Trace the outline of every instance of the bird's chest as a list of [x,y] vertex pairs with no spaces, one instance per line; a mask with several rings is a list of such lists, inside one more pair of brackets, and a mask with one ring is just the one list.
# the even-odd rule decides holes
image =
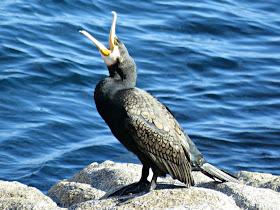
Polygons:
[[115,121],[120,121],[123,116],[122,111],[123,113],[121,105],[116,98],[107,97],[109,96],[95,91],[95,93],[94,98],[97,109],[101,117],[105,120],[107,124],[111,127],[111,124],[115,124],[117,122]]
[[124,102],[123,104],[124,99],[121,94],[116,94],[114,98],[107,98],[98,94],[95,94],[95,101],[98,112],[107,124],[114,135],[129,151],[135,152],[136,148],[136,145],[133,138],[127,129],[127,113],[125,109]]

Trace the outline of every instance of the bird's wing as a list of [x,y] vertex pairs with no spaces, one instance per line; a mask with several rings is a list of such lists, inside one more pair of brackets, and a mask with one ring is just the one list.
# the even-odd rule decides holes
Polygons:
[[174,178],[179,180],[185,183],[189,186],[194,184],[191,174],[190,155],[190,148],[185,138],[184,132],[174,117],[168,109],[150,94],[142,90],[136,88],[128,92],[127,97],[123,97],[123,101],[127,114],[126,126],[131,135],[132,135],[140,150],[148,156],[157,166],[162,171],[169,174]]

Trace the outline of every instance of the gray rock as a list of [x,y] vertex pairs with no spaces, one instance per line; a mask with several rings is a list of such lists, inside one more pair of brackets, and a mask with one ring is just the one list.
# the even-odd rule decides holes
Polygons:
[[241,182],[247,185],[253,186],[255,187],[268,188],[273,190],[277,192],[280,192],[280,177],[271,174],[254,172],[241,171],[237,173],[237,176]]
[[[106,194],[110,193],[124,186],[140,180],[142,166],[134,164],[126,164],[116,163],[109,161],[107,161],[101,164],[93,163],[88,166],[74,175],[68,180],[64,180],[59,182],[51,188],[47,194],[61,206],[70,208],[71,209],[109,209],[152,208],[200,209],[239,209],[232,198],[222,193],[215,190],[198,187],[186,188],[181,182],[174,180],[170,177],[163,178],[159,178],[157,189],[147,195],[142,196],[127,200],[118,198],[102,199],[102,197],[106,197]],[[202,185],[210,182],[213,180],[198,172],[193,173],[196,183]],[[82,194],[71,192],[83,192]],[[86,200],[86,202],[80,202]]]
[[216,184],[218,183],[208,182],[210,183],[205,183],[200,185],[200,187],[202,187],[215,190],[225,194],[226,195],[234,199],[237,206],[238,206],[242,209],[267,209],[274,210],[272,209],[279,210],[280,208],[280,193],[274,191],[270,189],[252,187],[247,185],[229,182],[222,183]]
[[69,207],[74,204],[78,203],[82,203],[82,202],[95,199],[99,199],[101,197],[105,194],[105,192],[92,187],[91,186],[90,184],[81,183],[75,182],[71,182],[67,180],[62,180],[58,182],[48,191],[47,195],[51,197],[59,206],[64,207]]
[[113,192],[118,186],[119,188],[122,186],[127,185],[140,179],[141,171],[141,166],[134,164],[127,164],[115,163],[110,161],[106,161],[102,164],[94,163],[90,164],[85,168],[75,174],[68,180],[63,180],[56,183],[46,194],[53,199],[59,206],[65,207],[69,207],[75,204],[90,200],[99,199],[107,193],[105,192]]
[[25,209],[29,210],[30,209],[35,210],[56,209],[63,209],[59,207],[58,207],[56,203],[52,201],[49,197],[45,195],[37,189],[33,187],[29,187],[25,185],[18,182],[14,182],[2,181],[0,179],[0,209],[6,210],[11,209]]
[[268,209],[273,210],[273,209],[278,210],[280,209],[280,194],[272,190],[268,189],[252,187],[253,186],[248,186],[240,184],[226,183],[222,183],[224,184],[217,185],[217,190],[227,195],[232,197],[235,201],[237,205],[243,209],[264,209],[264,210]]
[[188,189],[186,188],[163,189],[155,190],[146,195],[134,198],[130,200],[124,201],[116,198],[112,199],[93,200],[71,206],[69,209],[73,210],[77,210],[104,209],[149,209],[153,208],[158,209],[197,209],[201,210],[210,209],[215,209],[219,210],[228,209],[234,210],[235,209],[239,209],[231,198],[227,196],[222,193],[209,189],[205,189],[201,188],[192,187]]
[[69,180],[62,180],[56,183],[47,193],[53,200],[48,197],[35,188],[27,186],[17,182],[10,182],[0,181],[0,209],[62,209],[56,205],[74,210],[95,209],[146,209],[150,208],[163,209],[280,209],[279,177],[269,174],[240,171],[237,175],[241,183],[218,183],[199,172],[192,172],[196,183],[196,187],[187,188],[181,182],[174,180],[170,177],[163,178],[159,178],[156,190],[144,195],[135,197],[107,198],[108,194],[124,186],[140,180],[142,166],[141,165],[116,163],[108,161],[101,164],[93,163],[75,174]]
[[134,182],[139,181],[141,174],[142,166],[135,164],[115,163],[111,161],[106,161],[101,164],[96,163],[92,163],[82,170],[73,175],[69,180],[71,182],[76,182],[90,184],[94,187],[100,190],[108,192],[109,191],[114,190],[114,188],[124,186],[130,184]]
[[192,172],[196,183],[196,187],[187,188],[180,182],[169,177],[163,178],[159,178],[156,190],[144,195],[134,197],[130,196],[117,198],[107,198],[108,194],[124,186],[140,180],[142,166],[134,164],[124,164],[107,161],[101,164],[93,163],[75,174],[69,180],[62,180],[58,182],[48,191],[47,196],[35,188],[27,186],[18,182],[12,182],[0,181],[0,209],[57,209],[64,209],[57,206],[57,205],[74,210],[95,209],[148,209],[152,208],[161,209],[273,209],[280,209],[280,177],[269,174],[243,171],[237,173],[240,183],[218,183],[199,172]]

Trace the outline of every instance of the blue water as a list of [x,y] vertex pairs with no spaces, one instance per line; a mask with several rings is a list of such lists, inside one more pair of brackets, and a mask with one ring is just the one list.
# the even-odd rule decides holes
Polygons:
[[95,108],[93,93],[96,84],[109,73],[96,47],[78,31],[84,28],[106,45],[113,16],[110,12],[114,10],[118,13],[117,28],[117,35],[126,45],[138,65],[138,77],[137,86],[150,92],[168,106],[209,162],[234,173],[241,170],[264,172],[280,175],[280,9],[278,0],[260,1],[238,0],[218,1],[205,0],[191,1],[180,0],[174,1],[160,0],[130,1],[126,0],[114,1],[92,1],[88,0],[76,1],[65,0],[15,1],[2,0],[0,11],[0,159],[0,180],[14,180],[36,187],[45,192],[58,180],[71,177],[74,173],[95,161],[102,162],[106,160],[139,163],[136,157],[127,151],[113,136]]

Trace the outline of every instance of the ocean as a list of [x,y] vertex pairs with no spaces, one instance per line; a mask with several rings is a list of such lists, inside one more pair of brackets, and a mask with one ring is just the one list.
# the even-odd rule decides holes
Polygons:
[[1,2],[0,15],[0,180],[17,181],[37,188],[45,193],[59,180],[68,178],[92,162],[100,163],[106,160],[119,162],[140,163],[135,155],[127,151],[111,133],[109,129],[97,112],[93,97],[95,85],[103,78],[108,75],[108,71],[95,45],[78,31],[84,29],[91,33],[94,37],[107,46],[111,23],[113,18],[111,11],[116,11],[118,15],[116,34],[125,45],[137,64],[138,72],[137,86],[151,93],[163,103],[168,106],[187,133],[195,143],[209,163],[234,173],[241,170],[271,173],[280,176],[280,12],[279,1],[220,0],[216,1],[207,0],[189,1],[144,0],[135,2],[126,0],[114,1],[92,1],[88,0],[74,1],[67,0],[11,1],[5,0]]

